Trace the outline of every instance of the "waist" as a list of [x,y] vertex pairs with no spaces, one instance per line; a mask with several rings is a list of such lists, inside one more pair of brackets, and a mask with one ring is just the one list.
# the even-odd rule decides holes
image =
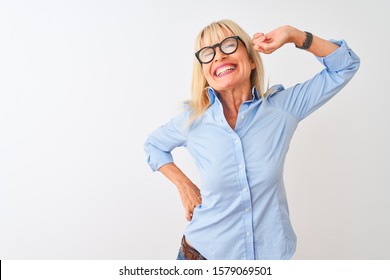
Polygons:
[[200,254],[197,250],[188,243],[184,235],[181,242],[182,250],[184,257],[188,260],[206,260],[206,258]]

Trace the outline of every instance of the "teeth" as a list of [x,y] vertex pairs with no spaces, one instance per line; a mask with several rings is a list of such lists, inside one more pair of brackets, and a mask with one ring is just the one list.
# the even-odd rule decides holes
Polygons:
[[230,65],[228,66],[226,66],[218,69],[216,73],[217,76],[219,76],[225,72],[230,70],[234,70],[235,68],[234,66]]

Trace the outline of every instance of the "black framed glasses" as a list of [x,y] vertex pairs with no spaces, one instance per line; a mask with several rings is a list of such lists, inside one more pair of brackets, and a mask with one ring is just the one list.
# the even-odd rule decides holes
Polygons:
[[216,54],[215,48],[218,47],[220,48],[221,52],[228,55],[233,53],[237,50],[238,46],[238,40],[240,40],[244,45],[245,47],[245,44],[242,39],[238,36],[232,36],[226,38],[219,43],[216,44],[212,46],[208,46],[201,49],[195,53],[195,55],[198,60],[201,64],[206,64],[211,62],[214,58]]

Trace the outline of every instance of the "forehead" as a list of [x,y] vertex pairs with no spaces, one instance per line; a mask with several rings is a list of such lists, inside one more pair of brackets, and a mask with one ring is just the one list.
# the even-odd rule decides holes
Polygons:
[[222,27],[216,26],[204,30],[201,37],[200,44],[201,47],[214,45],[215,44],[220,42],[227,37],[236,35],[232,32],[232,31]]

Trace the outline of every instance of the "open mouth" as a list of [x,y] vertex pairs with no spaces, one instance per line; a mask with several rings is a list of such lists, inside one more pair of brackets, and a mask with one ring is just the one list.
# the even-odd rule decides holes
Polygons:
[[236,66],[234,65],[225,65],[227,66],[223,66],[219,68],[215,71],[215,75],[218,77],[223,76],[223,75],[231,72],[235,70],[236,68]]

